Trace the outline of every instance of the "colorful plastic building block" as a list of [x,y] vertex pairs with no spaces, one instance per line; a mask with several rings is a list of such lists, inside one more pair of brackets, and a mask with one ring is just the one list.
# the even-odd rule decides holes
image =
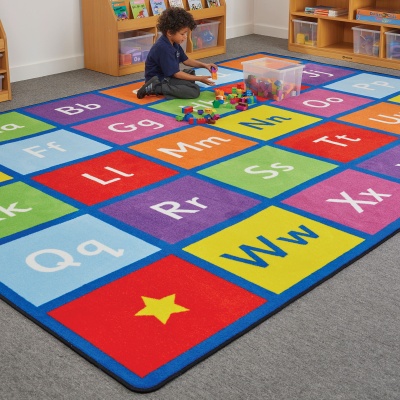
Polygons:
[[193,112],[193,106],[186,106],[182,108],[182,113],[187,114]]
[[191,113],[186,113],[184,117],[185,122],[186,121],[189,121],[190,118],[194,118],[193,114]]
[[248,107],[247,103],[240,102],[235,108],[240,111],[244,111],[248,109]]
[[214,100],[213,103],[212,102],[214,108],[219,108],[221,104],[218,100]]

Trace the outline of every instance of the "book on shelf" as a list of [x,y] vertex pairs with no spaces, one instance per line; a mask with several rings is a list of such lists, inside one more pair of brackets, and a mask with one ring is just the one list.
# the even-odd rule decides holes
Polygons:
[[362,15],[373,16],[379,18],[381,18],[400,19],[400,10],[396,10],[380,8],[380,9],[375,8],[371,7],[364,7],[366,8],[357,9],[357,15]]
[[382,23],[396,25],[400,25],[400,10],[396,10],[380,8],[380,9],[375,8],[371,7],[367,7],[362,9],[357,9],[356,15],[356,19],[361,21],[365,21]]
[[331,8],[327,10],[326,9],[322,10],[322,11],[318,9],[313,13],[316,15],[326,15],[332,17],[344,15],[348,13],[348,9],[346,8]]
[[333,17],[341,16],[343,15],[347,15],[348,13],[348,9],[346,8],[336,8],[334,9],[330,9],[328,13],[328,16]]
[[132,12],[133,18],[135,19],[147,17],[149,16],[147,8],[144,0],[130,0],[130,4]]
[[125,5],[125,2],[123,1],[112,1],[110,2],[115,15],[116,15],[117,19],[121,20],[130,18],[129,17],[128,12],[128,10]]
[[188,2],[189,11],[190,10],[196,10],[204,8],[202,6],[201,0],[187,0]]
[[207,4],[208,8],[220,6],[220,4],[219,0],[207,0]]
[[331,6],[322,6],[319,5],[315,6],[306,6],[304,10],[305,13],[310,14],[314,14],[314,13],[316,9],[323,10],[325,9],[328,10],[332,8]]
[[356,15],[356,20],[361,21],[374,22],[383,24],[394,25],[400,25],[400,21],[399,19],[383,18],[379,18],[374,16],[360,15]]
[[183,1],[181,0],[168,0],[169,2],[170,7],[177,7],[184,8]]
[[331,17],[335,17],[343,15],[345,15],[349,12],[347,8],[342,8],[327,6],[316,6],[314,7],[305,7],[305,13],[315,15],[322,15]]
[[166,9],[166,5],[164,0],[150,0],[150,4],[153,15],[154,16],[159,15]]
[[400,13],[400,10],[396,10],[387,8],[364,7],[364,8],[357,9],[357,14],[372,15],[380,16],[384,16],[393,18],[397,16],[398,17]]

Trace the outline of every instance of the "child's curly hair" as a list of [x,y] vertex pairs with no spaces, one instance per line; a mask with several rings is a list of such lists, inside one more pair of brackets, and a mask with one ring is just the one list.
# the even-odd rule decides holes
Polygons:
[[195,29],[197,25],[191,13],[188,12],[182,8],[178,7],[174,7],[165,9],[158,19],[157,28],[160,31],[165,35],[169,31],[174,34],[184,28],[188,28],[191,30]]

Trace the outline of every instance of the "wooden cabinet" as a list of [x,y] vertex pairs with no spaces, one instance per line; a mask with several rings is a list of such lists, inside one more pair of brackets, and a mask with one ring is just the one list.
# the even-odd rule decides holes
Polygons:
[[[400,10],[400,0],[290,0],[289,19],[289,42],[288,49],[292,51],[360,63],[389,68],[400,69],[400,59],[389,58],[389,54],[387,54],[387,46],[388,35],[384,33],[397,29],[400,31],[400,25],[394,25],[381,22],[376,22],[356,20],[357,9],[366,7],[383,8],[395,10]],[[354,30],[351,28],[361,26],[366,28],[365,32],[371,31],[375,31],[379,32],[378,39],[374,45],[376,50],[372,55],[364,52],[358,53],[354,53],[354,31],[358,32],[358,29]],[[295,33],[296,24],[299,24],[298,20],[304,20],[316,23],[316,36],[314,41],[309,41],[307,44],[299,43],[298,37]],[[331,17],[319,15],[312,15],[304,13],[305,7],[311,7],[321,5],[347,8],[348,13],[339,17]]]
[[[110,0],[81,0],[84,46],[84,58],[85,68],[115,76],[121,76],[137,72],[144,71],[144,62],[127,65],[120,65],[119,50],[119,39],[128,37],[138,31],[154,34],[154,41],[158,37],[156,28],[158,17],[152,15],[149,0],[144,0],[150,16],[145,18],[133,19],[128,0],[124,0],[129,13],[129,19],[118,21],[111,7]],[[187,42],[186,52],[190,58],[203,58],[225,53],[226,49],[226,5],[225,0],[220,0],[221,6],[217,7],[207,8],[206,0],[202,0],[203,9],[189,11],[197,22],[205,19],[219,22],[218,27],[218,37],[216,46],[199,49],[195,49],[189,35]],[[187,1],[183,0],[187,11],[188,10]],[[164,0],[166,4],[168,8],[168,0]]]
[[1,20],[0,23],[0,75],[2,75],[2,89],[0,92],[0,102],[4,101],[11,100],[11,94],[10,77],[8,61],[7,39]]

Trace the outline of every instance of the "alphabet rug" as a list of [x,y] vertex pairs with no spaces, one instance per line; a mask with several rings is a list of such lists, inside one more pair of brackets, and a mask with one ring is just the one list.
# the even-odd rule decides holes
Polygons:
[[[144,81],[126,84],[18,109],[0,114],[0,294],[3,299],[133,391],[153,391],[263,321],[352,262],[399,230],[400,176],[400,78],[290,58],[277,57],[303,66],[301,94],[278,98],[282,82],[264,80],[277,91],[275,97],[251,96],[245,90],[242,62],[272,56],[264,52],[220,62],[216,87],[202,87],[200,97],[194,100],[171,100],[153,96],[138,100],[135,94]],[[223,90],[222,99],[216,100],[215,88]],[[243,110],[236,109],[238,98]]]

